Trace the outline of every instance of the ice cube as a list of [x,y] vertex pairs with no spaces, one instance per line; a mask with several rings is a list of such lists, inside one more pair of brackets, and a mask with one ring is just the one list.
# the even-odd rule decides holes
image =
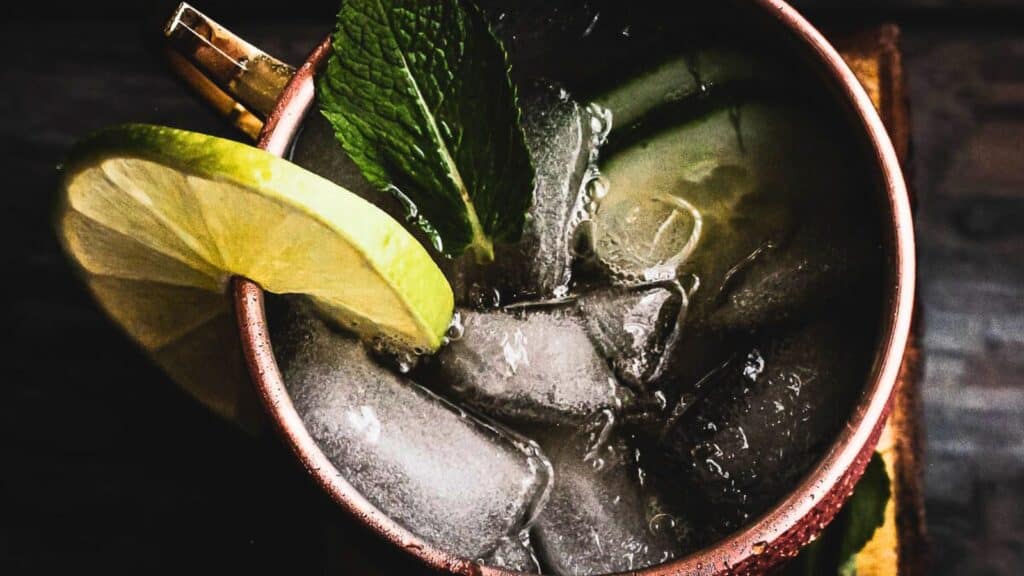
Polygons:
[[717,307],[709,314],[708,325],[715,329],[730,332],[750,332],[770,326],[788,323],[827,305],[864,280],[864,273],[872,256],[865,236],[842,230],[843,225],[823,226],[811,224],[803,226],[790,241],[779,245],[767,245],[733,269],[717,296]]
[[764,337],[713,375],[704,397],[668,426],[664,437],[666,453],[691,481],[708,506],[709,521],[725,531],[734,530],[783,496],[819,457],[823,447],[827,446],[849,413],[863,375],[858,366],[866,366],[854,350],[862,347],[849,326],[852,320],[841,323],[834,318],[826,318],[781,336]]
[[613,430],[615,424],[607,418],[597,419],[575,432],[552,432],[536,436],[551,456],[555,480],[546,505],[534,525],[535,544],[543,564],[557,574],[585,575],[607,573],[638,569],[667,561],[684,552],[688,547],[685,519],[668,512],[669,508],[647,487],[639,452]]
[[663,287],[635,290],[612,289],[598,290],[581,296],[577,304],[589,334],[598,348],[609,361],[617,376],[640,391],[646,389],[648,384],[658,379],[676,352],[675,345],[680,339],[681,325],[685,311],[685,297],[681,288],[673,283]]
[[544,87],[536,90],[534,95],[525,97],[523,102],[523,123],[527,144],[536,172],[535,189],[521,240],[515,244],[500,244],[495,246],[495,262],[481,266],[469,255],[456,259],[446,266],[458,304],[479,304],[481,295],[488,300],[496,289],[500,292],[502,302],[548,297],[569,283],[572,257],[572,239],[583,200],[582,185],[592,153],[597,143],[591,128],[591,113],[553,87]]
[[524,531],[519,535],[510,536],[502,539],[497,549],[480,562],[485,565],[503,568],[519,573],[534,574],[541,574],[541,569],[536,554],[533,549],[528,531]]
[[492,552],[506,537],[521,532],[550,481],[550,466],[533,443],[474,417],[422,387],[376,364],[359,342],[329,329],[319,319],[294,311],[285,314],[274,331],[275,347],[292,400],[307,429],[343,477],[377,508],[423,539],[467,558],[481,558]]
[[607,363],[594,348],[581,321],[571,309],[541,310],[514,313],[502,311],[480,312],[462,309],[464,334],[442,349],[425,369],[424,382],[436,383],[444,392],[493,417],[514,422],[580,422],[605,408],[617,410],[631,402],[632,396],[628,390],[618,384]]

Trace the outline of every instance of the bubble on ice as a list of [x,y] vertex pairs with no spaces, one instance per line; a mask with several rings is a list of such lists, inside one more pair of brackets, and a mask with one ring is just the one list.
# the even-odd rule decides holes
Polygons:
[[526,525],[547,488],[551,468],[535,444],[469,414],[426,389],[375,363],[360,342],[335,332],[306,311],[285,313],[274,331],[275,348],[291,398],[310,435],[344,478],[377,508],[420,537],[466,558],[481,558],[493,551],[507,536],[519,533]]

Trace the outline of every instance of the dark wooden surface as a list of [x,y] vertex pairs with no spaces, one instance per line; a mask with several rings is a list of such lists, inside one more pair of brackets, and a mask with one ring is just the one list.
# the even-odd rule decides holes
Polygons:
[[[100,315],[70,274],[54,240],[49,221],[60,158],[73,141],[93,128],[124,121],[156,122],[239,138],[174,79],[154,48],[160,16],[169,12],[174,2],[135,3],[113,16],[110,3],[61,6],[42,2],[8,9],[1,20],[5,63],[0,72],[0,125],[6,182],[0,224],[4,345],[3,470],[0,479],[0,574],[29,574],[98,569],[108,572],[268,573],[362,573],[367,567],[347,566],[344,545],[379,553],[387,549],[350,529],[273,438],[250,439],[192,404]],[[912,115],[912,183],[917,191],[922,325],[926,500],[934,574],[1016,575],[1024,572],[1024,245],[1024,0],[908,0],[856,3],[834,0],[803,1],[817,22],[836,24],[894,19],[901,25]],[[247,15],[234,14],[230,2],[198,2],[215,17],[282,59],[296,62],[329,28],[335,2],[295,2]]]
[[907,30],[904,57],[909,74],[914,138],[914,181],[919,193],[918,223],[924,358],[923,396],[926,434],[926,490],[935,568],[949,574],[1024,574],[1024,260],[1024,54],[1024,30],[975,28]]

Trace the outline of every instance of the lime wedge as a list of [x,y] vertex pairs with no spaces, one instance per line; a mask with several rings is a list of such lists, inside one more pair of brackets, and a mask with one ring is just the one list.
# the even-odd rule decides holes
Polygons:
[[[422,245],[398,222],[363,199],[321,177],[256,148],[207,135],[150,125],[127,125],[100,131],[76,145],[66,165],[57,217],[58,235],[100,304],[183,387],[223,416],[238,417],[239,371],[233,364],[239,353],[231,303],[224,293],[230,276],[245,276],[273,293],[307,295],[335,320],[367,338],[381,338],[400,346],[428,352],[438,348],[452,316],[453,296],[447,281]],[[223,348],[223,365],[210,365],[217,360],[213,349]]]

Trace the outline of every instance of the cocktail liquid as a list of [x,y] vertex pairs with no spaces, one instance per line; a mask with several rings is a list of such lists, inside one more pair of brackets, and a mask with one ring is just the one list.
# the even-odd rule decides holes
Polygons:
[[[523,241],[499,248],[492,266],[437,256],[456,293],[457,315],[446,346],[432,357],[394,357],[325,324],[301,301],[279,297],[269,303],[273,343],[290,392],[307,428],[342,475],[372,503],[419,537],[461,556],[526,572],[597,574],[649,566],[685,555],[740,528],[780,500],[816,462],[845,422],[867,376],[877,335],[882,265],[874,184],[863,179],[865,160],[832,97],[777,40],[767,42],[755,26],[734,21],[729,8],[623,6],[619,3],[491,2],[483,7],[509,50],[519,91],[526,138],[538,177]],[[294,148],[293,159],[405,219],[405,207],[367,183],[336,142],[326,122],[313,111]]]

